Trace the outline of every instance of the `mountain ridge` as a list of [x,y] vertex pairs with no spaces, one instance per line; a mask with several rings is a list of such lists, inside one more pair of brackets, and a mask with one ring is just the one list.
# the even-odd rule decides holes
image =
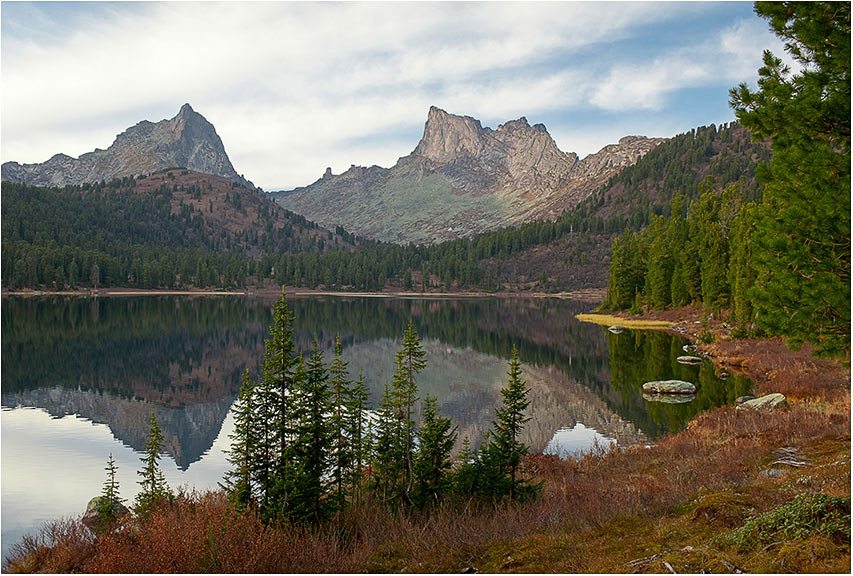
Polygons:
[[117,178],[150,174],[164,169],[178,167],[223,177],[251,189],[257,189],[252,183],[236,172],[213,125],[186,102],[174,118],[153,122],[144,119],[117,135],[111,146],[105,150],[97,148],[76,158],[60,153],[41,163],[23,164],[12,161],[3,163],[0,169],[0,177],[4,181],[59,187],[106,181]]
[[328,168],[322,178],[307,186],[271,193],[272,198],[282,206],[330,228],[342,225],[354,233],[372,239],[397,242],[434,243],[543,218],[552,220],[585,198],[625,166],[631,165],[665,139],[629,136],[581,160],[576,153],[561,151],[543,124],[530,125],[525,116],[501,124],[495,130],[484,126],[474,117],[453,115],[433,105],[429,110],[422,137],[411,153],[401,157],[392,168],[353,166],[342,174],[334,176]]

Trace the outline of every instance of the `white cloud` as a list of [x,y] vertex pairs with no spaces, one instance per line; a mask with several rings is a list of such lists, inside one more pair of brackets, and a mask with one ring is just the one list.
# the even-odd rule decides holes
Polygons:
[[[487,125],[551,110],[576,108],[590,101],[605,109],[660,108],[671,91],[704,81],[709,58],[699,58],[695,49],[676,50],[638,68],[617,60],[599,81],[602,64],[589,57],[591,47],[634,37],[643,26],[672,20],[700,9],[685,3],[596,2],[484,3],[168,2],[95,7],[78,18],[60,22],[46,17],[54,7],[32,8],[27,20],[44,33],[33,33],[4,8],[2,67],[2,159],[37,163],[60,151],[74,156],[110,144],[117,133],[144,118],[154,121],[173,116],[185,101],[214,123],[237,170],[267,189],[303,185],[319,176],[328,164],[337,172],[354,163],[389,165],[415,147],[430,105],[479,118]],[[750,26],[744,25],[708,48],[734,54],[753,51]]]

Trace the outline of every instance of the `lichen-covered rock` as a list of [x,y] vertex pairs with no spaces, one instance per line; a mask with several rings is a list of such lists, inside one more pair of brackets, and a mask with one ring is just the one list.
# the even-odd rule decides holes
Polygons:
[[657,381],[647,382],[643,384],[643,393],[666,394],[695,394],[697,388],[692,383],[679,380],[665,380],[663,381]]
[[102,531],[116,521],[122,518],[129,513],[129,509],[119,502],[114,502],[109,509],[105,511],[108,501],[105,496],[98,496],[91,499],[88,504],[82,519],[82,523],[90,529],[96,532]]
[[682,394],[684,393],[673,394],[643,393],[644,400],[651,402],[656,402],[668,404],[675,404],[688,403],[692,401],[696,398],[695,394]]
[[764,396],[746,401],[737,407],[739,409],[752,409],[768,411],[773,411],[783,409],[789,407],[785,396],[780,393],[772,393]]

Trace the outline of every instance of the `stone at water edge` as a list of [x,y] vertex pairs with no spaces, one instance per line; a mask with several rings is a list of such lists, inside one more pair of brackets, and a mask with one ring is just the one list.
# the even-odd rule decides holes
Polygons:
[[643,393],[643,399],[649,402],[658,402],[668,404],[677,404],[688,403],[692,401],[696,398],[695,394],[688,394],[684,393],[674,394]]
[[608,328],[608,329],[611,333],[618,334],[622,332],[624,328],[620,325],[613,325]]
[[676,359],[677,362],[683,364],[698,364],[702,362],[702,360],[700,357],[692,356],[678,356]]
[[106,496],[96,496],[90,500],[82,519],[82,523],[91,530],[97,531],[101,529],[111,521],[120,519],[129,513],[129,509],[119,502],[114,502],[111,510],[112,514],[112,518],[104,517],[100,510],[102,503],[105,503]]
[[771,411],[787,408],[788,404],[785,396],[780,393],[772,393],[761,397],[746,401],[742,404],[737,406],[737,409],[753,409]]
[[677,380],[666,380],[664,381],[657,381],[647,382],[643,384],[643,392],[647,393],[668,394],[695,394],[696,388],[693,383]]

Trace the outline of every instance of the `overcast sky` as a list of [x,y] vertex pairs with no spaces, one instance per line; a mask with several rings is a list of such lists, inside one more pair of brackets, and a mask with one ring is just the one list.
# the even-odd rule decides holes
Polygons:
[[236,170],[268,191],[306,185],[318,179],[328,165],[336,175],[352,164],[390,166],[417,146],[430,105],[477,118],[488,128],[525,115],[531,124],[543,122],[561,149],[585,156],[626,135],[672,136],[697,126],[734,120],[728,105],[728,89],[744,81],[754,87],[764,48],[783,56],[781,44],[747,2],[581,2],[511,3],[153,2],[132,3],[2,2],[2,97],[0,149],[1,161],[42,162],[59,152],[74,156],[111,145],[117,134],[141,120],[172,118],[186,101],[214,125]]

